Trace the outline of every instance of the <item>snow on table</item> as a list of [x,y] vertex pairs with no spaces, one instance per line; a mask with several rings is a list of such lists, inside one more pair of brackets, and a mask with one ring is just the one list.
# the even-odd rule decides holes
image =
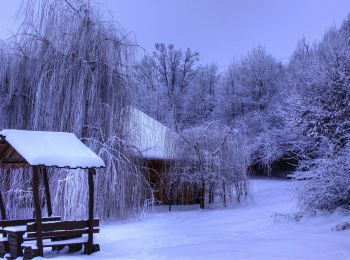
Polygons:
[[19,226],[8,226],[4,228],[5,231],[14,232],[25,232],[27,230],[27,226],[25,225],[21,225]]
[[92,151],[76,137],[73,133],[59,132],[33,131],[19,130],[8,129],[0,131],[0,135],[4,136],[6,141],[30,164],[33,165],[39,165],[63,167],[78,168],[90,168],[94,167],[97,168],[105,166],[103,160]]
[[295,184],[285,181],[263,180],[252,180],[253,200],[232,209],[198,210],[182,212],[161,213],[151,214],[140,221],[132,223],[109,224],[101,227],[101,233],[98,235],[101,251],[88,257],[80,254],[55,256],[55,259],[107,259],[113,260],[120,259],[200,259],[277,260],[290,259],[307,260],[311,259],[324,260],[350,260],[350,231],[334,232],[331,228],[348,218],[338,214],[327,216],[306,217],[298,222],[286,219],[275,222],[273,217],[274,213],[297,213],[295,190]]

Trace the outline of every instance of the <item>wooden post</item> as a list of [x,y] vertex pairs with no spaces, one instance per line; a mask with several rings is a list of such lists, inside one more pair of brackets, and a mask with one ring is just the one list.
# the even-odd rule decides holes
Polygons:
[[6,220],[6,212],[2,196],[1,191],[0,193],[0,206],[1,218],[2,220]]
[[43,251],[42,230],[42,220],[41,209],[39,193],[39,171],[38,166],[33,166],[32,171],[33,169],[33,176],[32,180],[33,184],[33,194],[35,209],[36,227],[37,231],[36,232],[36,236],[38,251],[38,255],[42,257],[43,255]]
[[45,168],[44,166],[43,168],[41,168],[43,176],[44,185],[45,189],[46,200],[47,206],[48,217],[52,216],[52,209],[51,196],[49,186],[49,179],[46,166]]
[[88,168],[88,174],[89,194],[89,224],[88,243],[88,247],[87,254],[89,254],[93,253],[93,231],[94,207],[94,179],[95,169],[90,168],[89,170]]

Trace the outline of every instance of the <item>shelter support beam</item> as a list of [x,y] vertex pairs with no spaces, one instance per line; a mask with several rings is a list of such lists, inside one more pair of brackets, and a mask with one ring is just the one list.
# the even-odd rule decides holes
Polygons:
[[47,206],[48,217],[51,217],[52,215],[52,206],[50,190],[49,185],[49,179],[46,166],[41,168],[41,169],[43,177],[44,185],[45,189],[45,193]]
[[88,218],[89,224],[88,243],[88,247],[86,251],[87,254],[90,254],[94,252],[93,239],[93,233],[94,225],[93,227],[94,215],[94,179],[95,169],[88,169],[88,175],[89,195],[89,220]]
[[39,169],[37,166],[33,166],[33,170],[32,172],[33,176],[32,180],[33,188],[33,195],[35,208],[36,228],[37,232],[36,233],[37,244],[38,250],[38,255],[42,257],[43,255],[43,251],[42,230],[42,217],[40,201],[39,192]]
[[9,145],[3,153],[0,159],[0,163],[1,163],[7,159],[9,157],[15,152],[13,148],[10,146]]
[[2,196],[1,191],[0,194],[0,206],[1,218],[2,220],[6,220],[6,212],[5,207]]

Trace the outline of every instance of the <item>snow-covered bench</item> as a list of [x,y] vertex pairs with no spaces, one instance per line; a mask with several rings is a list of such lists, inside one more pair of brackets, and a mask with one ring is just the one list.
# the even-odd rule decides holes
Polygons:
[[[22,237],[26,230],[26,225],[29,223],[35,222],[35,219],[21,219],[19,220],[0,220],[0,233],[2,237],[0,237],[0,257],[4,257],[5,254],[13,250],[13,257],[16,257],[22,255],[21,247],[20,246],[23,240],[33,239],[35,238],[27,238],[26,236]],[[54,216],[56,217],[48,217],[42,218],[42,222],[53,221],[58,221],[62,218]],[[14,233],[16,232],[21,233],[19,238],[13,239],[9,239],[8,234],[10,233]]]
[[[84,245],[84,253],[87,247],[85,247],[88,242],[88,238],[87,234],[89,233],[89,222],[85,220],[80,221],[62,221],[50,222],[42,223],[42,229],[43,247],[51,247],[55,250],[59,250],[66,246],[69,246],[69,251],[71,252],[80,251]],[[38,252],[37,241],[35,240],[22,243],[22,247],[24,250],[24,259],[31,259],[37,256]],[[36,237],[36,223],[32,223],[27,225],[27,237],[29,238]],[[99,219],[94,219],[93,224],[93,233],[99,233]],[[99,251],[99,245],[94,243],[94,252]]]

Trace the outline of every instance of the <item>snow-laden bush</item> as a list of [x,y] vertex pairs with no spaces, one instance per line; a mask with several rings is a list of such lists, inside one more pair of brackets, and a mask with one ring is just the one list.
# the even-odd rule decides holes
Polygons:
[[339,207],[350,208],[350,148],[348,147],[338,156],[331,158],[322,158],[304,162],[300,167],[298,172],[295,178],[303,181],[304,182],[299,191],[299,201],[300,205],[303,210],[320,210],[333,211]]
[[174,166],[170,173],[173,178],[184,180],[198,187],[199,193],[201,208],[205,207],[205,201],[207,200],[209,204],[213,203],[215,197],[221,197],[222,204],[225,206],[230,204],[239,203],[249,196],[248,171],[248,154],[246,150],[246,141],[244,135],[245,130],[243,125],[237,122],[229,127],[216,122],[212,122],[207,124],[201,125],[185,130],[181,133],[179,132],[179,145],[177,153],[180,159]]

